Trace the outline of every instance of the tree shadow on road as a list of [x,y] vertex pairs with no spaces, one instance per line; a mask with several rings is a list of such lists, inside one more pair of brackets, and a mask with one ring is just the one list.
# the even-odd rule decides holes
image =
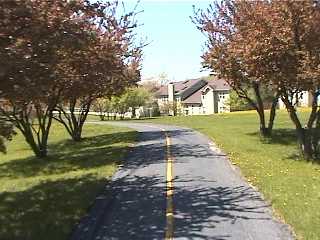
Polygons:
[[[251,221],[266,221],[270,219],[264,216],[266,205],[258,195],[250,188],[244,186],[230,187],[205,187],[201,186],[202,179],[194,179],[186,182],[176,178],[175,183],[188,185],[192,181],[199,181],[200,184],[191,188],[175,186],[174,191],[174,201],[175,223],[174,235],[178,238],[189,239],[204,239],[221,240],[234,239],[230,234],[213,234],[214,229],[220,225],[240,220]],[[165,233],[165,218],[166,206],[165,187],[166,183],[162,176],[155,175],[150,177],[128,176],[114,183],[114,193],[117,196],[111,206],[118,211],[109,215],[108,209],[101,225],[95,235],[93,239],[135,239],[164,239]],[[256,204],[252,205],[246,203],[253,200]]]
[[[160,131],[153,131],[146,134],[140,135],[139,143],[135,146],[130,149],[128,160],[125,162],[123,167],[126,169],[135,169],[142,168],[148,166],[152,164],[157,164],[166,162],[166,145],[164,135],[164,133]],[[221,153],[213,152],[209,147],[209,145],[200,144],[191,142],[189,143],[178,143],[172,142],[170,147],[171,153],[177,163],[179,163],[183,157],[194,158],[205,158],[209,157],[214,158],[220,157],[225,155]],[[180,130],[171,130],[167,132],[172,140],[173,139],[182,135],[194,134],[194,131],[187,129],[182,129]]]
[[[115,181],[112,185],[113,207],[119,204],[117,213],[108,208],[102,209],[104,213],[102,223],[99,227],[93,225],[95,236],[104,236],[108,239],[163,239],[165,228],[165,215],[166,203],[165,188],[166,184],[164,176],[150,174],[148,177],[135,176],[134,170],[161,163],[166,161],[165,140],[161,131],[155,131],[151,133],[140,135],[141,142],[131,148],[131,152],[126,161],[124,161],[122,169],[132,171],[127,175]],[[1,228],[0,235],[9,240],[16,239],[62,239],[60,235],[53,235],[57,232],[64,233],[70,230],[70,224],[83,215],[85,206],[81,205],[82,199],[87,204],[96,192],[98,187],[103,185],[103,180],[90,176],[77,179],[60,179],[56,181],[41,183],[24,191],[16,192],[5,192],[0,195],[0,209],[3,213],[0,217]],[[203,229],[214,229],[227,222],[235,222],[239,219],[247,221],[266,221],[262,215],[264,208],[263,203],[258,196],[252,193],[252,189],[244,186],[230,187],[223,187],[215,186],[214,182],[204,185],[200,184],[189,188],[181,187],[193,181],[205,182],[202,178],[189,180],[176,178],[174,182],[178,185],[174,188],[175,220],[175,236],[190,239],[204,239],[223,240],[232,239],[231,235],[225,234],[207,235]],[[62,142],[54,146],[56,150],[62,152],[64,157],[57,161],[61,166],[60,168],[47,161],[42,162],[39,167],[35,168],[27,160],[23,163],[14,162],[0,165],[0,170],[6,172],[1,175],[6,177],[9,171],[14,171],[19,176],[31,176],[40,172],[44,174],[57,173],[62,173],[76,169],[89,169],[93,167],[110,164],[111,159],[106,155],[110,152],[122,150],[109,144],[118,143],[117,136],[102,135],[86,139],[77,147],[68,142]],[[177,157],[214,157],[218,155],[210,151],[207,146],[194,143],[172,144],[172,153]],[[168,132],[173,137],[185,134],[190,130],[176,130]],[[244,203],[250,200],[258,202],[253,206],[248,206]],[[68,163],[66,167],[62,164],[63,160]],[[78,147],[79,151],[73,151]]]

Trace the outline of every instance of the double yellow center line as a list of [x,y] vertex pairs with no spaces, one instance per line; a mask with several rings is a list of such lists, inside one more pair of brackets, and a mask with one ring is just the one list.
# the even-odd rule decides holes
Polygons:
[[166,158],[167,162],[166,173],[166,225],[165,240],[169,240],[173,239],[174,225],[174,219],[173,198],[173,159],[171,153],[171,140],[167,132],[163,129],[161,130],[164,131],[166,139]]

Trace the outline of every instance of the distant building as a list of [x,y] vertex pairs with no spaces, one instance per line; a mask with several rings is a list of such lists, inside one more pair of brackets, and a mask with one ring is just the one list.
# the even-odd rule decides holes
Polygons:
[[207,80],[201,79],[191,79],[186,81],[176,82],[172,82],[167,85],[160,88],[156,95],[161,114],[177,115],[175,114],[192,115],[205,115],[225,112],[229,112],[230,108],[228,102],[230,90],[230,86],[222,79]]
[[[312,98],[313,100],[311,93],[307,91],[303,91],[299,94],[297,94],[294,100],[295,103],[297,107],[311,107],[312,103]],[[280,97],[279,100],[279,105],[278,103],[279,109],[284,109],[286,108],[285,105],[281,99]]]

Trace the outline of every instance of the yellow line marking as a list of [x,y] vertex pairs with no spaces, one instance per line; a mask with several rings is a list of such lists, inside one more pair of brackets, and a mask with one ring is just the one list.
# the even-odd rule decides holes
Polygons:
[[167,188],[166,193],[166,200],[167,198],[166,207],[166,226],[165,239],[167,240],[171,240],[173,239],[174,225],[174,218],[173,197],[173,160],[171,154],[171,147],[170,149],[171,144],[171,140],[167,132],[163,129],[161,130],[165,132],[166,142],[166,149],[167,155],[166,153],[167,166],[166,173],[167,171],[166,178],[166,183],[167,181],[166,188]]
[[[173,159],[171,155],[171,140],[166,130],[162,128],[160,128],[164,133],[166,138],[166,160],[167,164],[166,169],[166,223],[165,240],[173,240],[174,232],[174,217],[173,196]],[[156,127],[155,127],[147,125],[148,127],[155,128],[160,129]]]

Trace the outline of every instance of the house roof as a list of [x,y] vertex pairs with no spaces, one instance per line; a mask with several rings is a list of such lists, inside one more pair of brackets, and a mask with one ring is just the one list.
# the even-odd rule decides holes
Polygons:
[[156,96],[168,96],[168,86],[161,86],[159,90],[156,92]]
[[[214,91],[218,91],[229,90],[231,89],[229,85],[227,84],[225,80],[211,77],[210,78],[204,79],[192,79],[184,81],[178,82],[173,82],[175,91],[175,94],[181,96],[182,103],[189,104],[201,104],[201,96],[206,87],[211,87]],[[168,86],[163,86],[157,91],[157,96],[168,96]]]
[[199,81],[199,79],[191,79],[184,81],[176,82],[172,83],[174,84],[175,92],[177,94],[182,93],[180,92],[184,91]]
[[213,89],[218,91],[221,90],[231,90],[231,88],[227,83],[225,80],[221,79],[210,79],[212,80],[207,80],[208,84],[206,85],[209,86]]
[[[187,80],[178,82],[172,82],[174,86],[175,92],[175,94],[180,94],[199,81],[201,80],[199,79],[191,79]],[[157,91],[156,95],[159,96],[168,96],[168,87],[167,85],[165,86],[161,86],[159,90]]]
[[202,92],[199,90],[197,91],[193,94],[188,97],[184,100],[183,99],[182,103],[187,104],[201,104],[201,100]]

